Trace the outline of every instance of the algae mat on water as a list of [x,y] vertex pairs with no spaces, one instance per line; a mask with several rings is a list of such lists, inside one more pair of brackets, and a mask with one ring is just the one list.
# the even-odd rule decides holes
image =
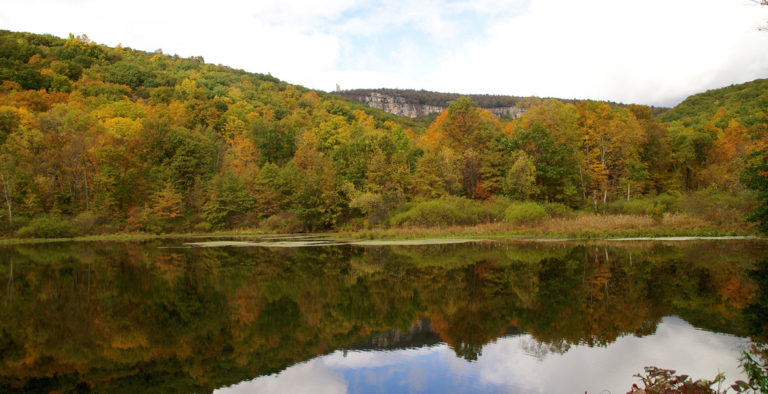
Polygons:
[[195,242],[184,243],[185,246],[194,247],[280,247],[285,248],[346,245],[371,246],[410,246],[429,245],[456,244],[485,241],[481,239],[432,239],[410,240],[363,240],[361,241],[324,239],[326,240],[281,241],[217,241]]

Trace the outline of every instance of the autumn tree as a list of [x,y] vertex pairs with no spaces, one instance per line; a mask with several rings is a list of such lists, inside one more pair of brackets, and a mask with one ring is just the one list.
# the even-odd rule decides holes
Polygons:
[[154,194],[153,199],[152,212],[161,222],[169,222],[181,216],[182,216],[184,207],[183,204],[183,196],[175,190],[170,182],[167,182],[162,190]]
[[10,154],[2,153],[0,156],[0,162],[3,162],[0,166],[0,186],[2,189],[2,195],[7,211],[8,216],[7,217],[9,227],[13,225],[13,218],[14,204],[16,189],[15,185],[16,181],[14,176],[15,170],[14,159]]
[[505,134],[499,134],[490,142],[488,148],[483,153],[481,173],[482,177],[482,186],[489,194],[494,195],[502,193],[507,172],[514,162],[513,154],[517,149],[514,145],[512,139]]
[[517,150],[512,155],[512,164],[507,172],[503,182],[503,192],[510,197],[521,200],[526,200],[536,195],[538,191],[536,184],[536,170],[535,166],[528,156],[523,151]]
[[758,192],[758,204],[754,211],[748,219],[758,223],[759,230],[768,234],[768,137],[765,137],[755,145],[752,151],[748,154],[744,169],[741,176],[742,180],[747,187]]
[[439,115],[426,131],[425,144],[433,149],[444,145],[460,154],[459,163],[463,193],[467,196],[472,198],[476,196],[477,187],[481,180],[482,159],[481,154],[494,137],[500,132],[501,128],[497,119],[487,111],[479,108],[468,97],[462,97],[449,104],[448,108]]
[[341,194],[334,167],[330,159],[322,152],[317,149],[321,142],[311,133],[304,133],[300,142],[299,147],[292,161],[300,174],[301,178],[293,191],[295,195],[294,209],[305,225],[308,230],[326,229],[335,226],[340,220],[347,203],[345,197]]
[[460,166],[455,153],[448,147],[437,150],[428,150],[420,157],[416,163],[416,168],[412,178],[411,189],[415,196],[421,198],[435,198],[446,195],[457,194],[461,191],[461,182]]
[[640,154],[646,139],[644,131],[630,111],[622,108],[613,108],[606,103],[592,103],[582,102],[579,106],[580,118],[579,122],[583,130],[583,136],[582,147],[587,177],[590,181],[587,194],[592,194],[594,202],[600,201],[605,205],[610,193],[616,197],[621,194],[621,188],[624,184],[629,192],[633,183],[637,186],[644,183],[644,165],[640,160]]
[[249,212],[254,206],[253,198],[246,190],[242,182],[230,171],[218,176],[212,181],[212,185],[209,197],[203,208],[203,217],[215,228],[221,228],[230,227],[243,215]]
[[667,128],[662,125],[653,115],[650,107],[639,105],[630,105],[626,108],[633,114],[640,124],[644,131],[647,137],[645,144],[643,144],[640,156],[641,162],[645,164],[647,173],[646,182],[643,188],[646,192],[652,192],[656,194],[675,189],[675,183],[672,158],[672,149]]

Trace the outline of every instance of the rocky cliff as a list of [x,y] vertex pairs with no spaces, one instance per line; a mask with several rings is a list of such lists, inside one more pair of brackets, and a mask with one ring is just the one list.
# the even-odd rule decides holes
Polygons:
[[[358,90],[337,91],[337,95],[353,99],[363,104],[403,117],[416,118],[441,113],[448,105],[449,101],[457,99],[461,95],[455,94],[421,91],[408,91],[388,89],[368,90]],[[498,118],[508,118],[515,119],[521,116],[525,111],[523,107],[516,105],[519,98],[510,96],[469,95],[481,107],[490,111]]]
[[[416,118],[438,114],[448,107],[450,101],[456,100],[463,95],[452,93],[447,93],[419,90],[387,89],[353,89],[354,90],[337,90],[334,94],[357,101],[363,104],[403,117]],[[524,113],[526,109],[544,102],[545,98],[533,97],[525,97],[494,95],[471,94],[466,96],[470,98],[480,107],[488,110],[498,118],[511,119],[517,119]],[[656,116],[667,109],[662,107],[650,107],[652,113]],[[557,99],[561,102],[575,104],[581,101],[577,99]],[[624,106],[626,104],[609,102],[612,105]]]
[[442,112],[445,107],[431,105],[408,103],[404,97],[397,96],[393,96],[376,92],[373,92],[367,95],[361,96],[353,98],[360,102],[371,107],[377,108],[396,115],[412,118],[420,117]]

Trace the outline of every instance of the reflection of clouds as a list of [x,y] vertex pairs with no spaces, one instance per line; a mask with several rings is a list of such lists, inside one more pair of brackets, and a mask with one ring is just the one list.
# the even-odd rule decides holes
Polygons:
[[546,393],[579,392],[599,393],[608,390],[613,393],[626,392],[638,379],[632,376],[647,366],[675,369],[696,379],[701,378],[711,379],[719,372],[725,372],[728,383],[743,377],[738,366],[739,349],[747,343],[746,339],[698,330],[680,319],[669,317],[660,322],[655,334],[641,338],[626,336],[605,347],[572,346],[570,350],[563,354],[540,352],[536,358],[530,355],[534,340],[528,335],[502,338],[485,346],[478,360],[470,363],[459,357],[446,345],[425,348],[390,351],[350,351],[345,355],[340,351],[293,366],[276,375],[262,377],[221,390],[222,393],[258,392],[325,393],[358,392],[440,392],[539,392]]
[[427,388],[427,373],[421,368],[416,368],[411,371],[408,375],[407,381],[403,383],[409,387],[411,392],[424,392]]
[[484,349],[484,356],[477,361],[478,379],[493,384],[504,384],[519,387],[525,392],[588,392],[597,393],[607,389],[613,392],[626,392],[637,379],[632,375],[642,372],[645,366],[675,369],[694,378],[714,378],[718,372],[725,372],[728,382],[742,376],[738,366],[740,347],[746,343],[745,339],[698,330],[678,318],[665,318],[659,326],[655,335],[642,338],[626,336],[605,347],[593,348],[583,345],[574,346],[564,354],[551,354],[539,362],[534,358],[525,355],[525,344],[529,337],[503,338]]
[[323,362],[321,357],[291,367],[278,374],[260,377],[250,381],[246,381],[232,386],[216,390],[214,392],[231,394],[244,393],[289,393],[298,394],[307,393],[334,394],[347,392],[347,384],[342,374],[337,371],[328,368]]
[[543,360],[552,350],[553,345],[545,343],[538,341],[533,338],[529,336],[524,336],[520,342],[520,346],[524,353],[539,360]]

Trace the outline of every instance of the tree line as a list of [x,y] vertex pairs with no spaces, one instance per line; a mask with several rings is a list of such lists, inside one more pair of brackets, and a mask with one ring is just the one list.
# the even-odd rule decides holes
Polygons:
[[[392,225],[393,218],[424,202],[457,200],[478,206],[529,200],[598,211],[613,202],[709,190],[735,195],[765,211],[766,90],[764,80],[746,84],[732,100],[710,102],[696,96],[657,118],[650,107],[591,101],[568,102],[540,98],[519,120],[500,121],[467,97],[456,98],[428,127],[338,97],[292,85],[271,77],[204,63],[200,57],[185,58],[94,44],[85,36],[58,37],[0,31],[0,190],[4,207],[0,219],[4,234],[45,234],[45,228],[56,234],[126,231],[202,231],[259,226],[281,231],[307,231]],[[747,186],[759,191],[758,196],[744,192]]]

